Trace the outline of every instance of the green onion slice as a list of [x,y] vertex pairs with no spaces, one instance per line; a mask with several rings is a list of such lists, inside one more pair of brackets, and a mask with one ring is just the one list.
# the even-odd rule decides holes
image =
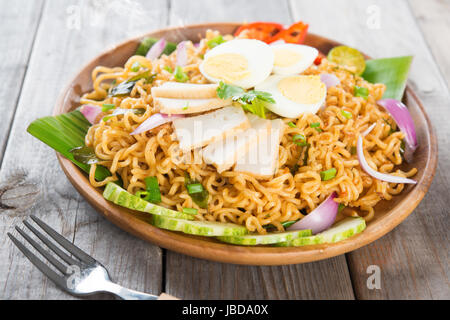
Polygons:
[[154,177],[145,177],[144,181],[146,185],[146,190],[148,193],[147,197],[145,200],[149,201],[153,203],[160,203],[161,201],[161,194],[159,184],[157,178],[153,176]]
[[181,66],[177,66],[174,73],[174,77],[176,81],[181,82],[187,82],[189,79],[188,75],[184,72],[182,67]]
[[348,111],[344,110],[341,110],[341,112],[342,116],[343,116],[347,119],[351,119],[352,117],[352,113]]
[[367,88],[358,86],[355,86],[354,89],[354,96],[357,97],[361,97],[365,99],[366,100],[368,99],[369,91]]
[[333,179],[336,175],[336,169],[334,168],[333,168],[323,171],[320,172],[321,180],[323,181],[327,181]]

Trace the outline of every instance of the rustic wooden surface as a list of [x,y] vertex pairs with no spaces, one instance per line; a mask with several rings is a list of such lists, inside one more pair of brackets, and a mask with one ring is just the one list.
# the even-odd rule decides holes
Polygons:
[[[163,291],[184,299],[408,299],[450,299],[448,250],[449,210],[446,201],[450,191],[450,129],[447,122],[450,115],[449,80],[450,65],[448,40],[450,3],[442,0],[424,1],[343,0],[339,1],[325,0],[308,1],[292,0],[222,0],[82,1],[70,0],[14,1],[0,0],[0,6],[7,9],[0,12],[0,34],[4,40],[0,46],[0,69],[6,81],[0,89],[2,119],[0,131],[0,299],[68,299],[73,298],[58,289],[26,260],[5,235],[31,213],[36,214],[107,266],[114,280],[127,287],[156,294]],[[49,114],[59,92],[80,67],[106,48],[126,39],[160,27],[210,21],[240,21],[265,20],[289,23],[299,19],[309,22],[311,31],[361,49],[373,57],[413,54],[414,60],[409,81],[424,103],[438,136],[440,160],[434,182],[427,196],[411,216],[392,232],[370,245],[346,255],[314,263],[277,267],[247,267],[204,261],[161,249],[125,233],[97,214],[72,187],[57,164],[54,152],[25,132],[26,126],[35,118]],[[369,289],[366,284],[369,275],[366,269],[372,265],[379,266],[381,273],[381,289]],[[110,299],[109,295],[98,295],[93,298]]]

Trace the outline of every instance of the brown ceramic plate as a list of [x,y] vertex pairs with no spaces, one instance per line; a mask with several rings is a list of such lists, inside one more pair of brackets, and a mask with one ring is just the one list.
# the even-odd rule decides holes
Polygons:
[[[437,162],[437,142],[430,122],[422,104],[411,88],[407,87],[404,100],[410,111],[416,126],[419,147],[416,151],[413,163],[404,165],[404,169],[416,166],[418,173],[414,178],[419,182],[414,186],[408,185],[402,193],[388,202],[383,200],[375,207],[376,213],[375,217],[368,225],[364,232],[347,240],[332,244],[298,247],[238,246],[225,244],[211,238],[191,236],[182,233],[166,231],[153,226],[146,221],[149,215],[131,211],[115,205],[102,198],[102,190],[91,186],[86,175],[67,159],[58,154],[59,161],[66,175],[78,191],[100,212],[109,220],[121,228],[139,237],[162,247],[195,257],[229,263],[259,265],[279,265],[309,262],[323,259],[346,253],[368,244],[385,235],[405,219],[417,206],[427,191],[434,175]],[[92,89],[91,72],[97,65],[113,67],[122,66],[135,51],[141,37],[127,41],[100,55],[83,68],[61,95],[56,104],[54,114],[66,113],[78,106],[81,94]],[[197,42],[208,28],[218,30],[225,34],[231,33],[240,25],[236,23],[211,23],[159,30],[146,35],[159,38],[163,36],[170,41],[177,42],[188,39]],[[310,33],[306,39],[306,44],[315,47],[325,54],[339,43]]]

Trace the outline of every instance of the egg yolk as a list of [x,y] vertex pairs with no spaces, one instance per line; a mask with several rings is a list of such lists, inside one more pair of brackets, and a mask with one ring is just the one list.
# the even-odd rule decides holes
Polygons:
[[248,63],[247,59],[243,56],[239,54],[233,53],[226,53],[213,56],[207,59],[204,63],[204,71],[210,76],[224,81],[230,83],[243,79],[250,75],[250,71],[248,69]]
[[302,57],[300,53],[291,50],[283,49],[277,49],[275,50],[274,51],[274,65],[278,67],[287,67],[295,64],[300,61]]
[[277,87],[281,94],[290,100],[300,104],[311,104],[316,103],[322,99],[326,94],[326,88],[325,84],[321,81],[319,76],[304,76],[295,76],[287,77],[283,79],[279,82]]

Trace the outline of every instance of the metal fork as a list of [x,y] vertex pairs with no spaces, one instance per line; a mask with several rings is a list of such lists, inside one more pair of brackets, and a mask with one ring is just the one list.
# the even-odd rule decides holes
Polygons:
[[16,226],[15,228],[23,237],[26,241],[30,244],[58,270],[60,274],[56,272],[34,254],[22,243],[10,233],[7,233],[9,237],[20,250],[37,268],[54,282],[58,287],[71,294],[77,296],[85,296],[101,292],[106,292],[111,293],[122,299],[133,300],[146,300],[169,299],[174,298],[165,294],[158,296],[132,290],[123,287],[111,281],[110,277],[106,268],[99,262],[74,245],[41,220],[32,214],[31,219],[55,241],[69,252],[72,256],[69,255],[57,246],[27,221],[23,221],[26,227],[33,233],[59,257],[68,264],[64,264],[53,255],[34,240],[22,229]]

